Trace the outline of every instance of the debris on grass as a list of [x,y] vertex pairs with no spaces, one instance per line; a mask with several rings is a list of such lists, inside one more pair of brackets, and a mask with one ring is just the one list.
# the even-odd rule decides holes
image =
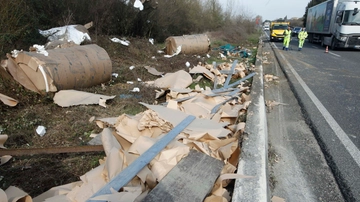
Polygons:
[[82,105],[99,104],[99,103],[103,106],[105,105],[104,104],[107,100],[115,98],[117,96],[110,96],[86,92],[74,90],[62,90],[58,92],[57,92],[54,97],[54,102],[58,105],[62,107],[68,107],[78,105]]

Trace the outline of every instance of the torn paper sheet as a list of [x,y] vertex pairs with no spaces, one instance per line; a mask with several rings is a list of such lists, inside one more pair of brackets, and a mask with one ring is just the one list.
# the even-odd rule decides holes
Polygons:
[[13,157],[9,155],[5,155],[1,157],[0,158],[0,166],[8,162],[8,161]]
[[265,101],[265,103],[268,108],[268,110],[272,110],[274,106],[283,105],[287,105],[289,104],[282,103],[272,100],[269,100]]
[[90,42],[91,40],[88,30],[82,25],[68,25],[61,27],[57,27],[46,30],[38,30],[41,35],[45,37],[47,37],[48,41],[62,40],[63,41],[72,41],[76,44],[80,45],[82,42],[86,41]]
[[215,75],[208,70],[208,69],[203,66],[198,65],[194,67],[195,68],[190,69],[189,73],[192,74],[200,73],[202,74],[206,77],[212,81],[214,81]]
[[[200,119],[196,118],[187,128],[184,129],[185,134],[186,132],[197,131],[207,131],[208,134],[212,136],[217,138],[224,137],[225,137],[231,132],[223,127],[228,124],[226,123],[217,123],[211,120],[207,119]],[[173,125],[178,125],[182,120],[188,116],[186,113],[165,107],[157,105],[150,105],[143,103],[139,103],[142,104],[148,108],[155,111],[158,115],[161,118],[169,122]]]
[[171,55],[164,55],[164,57],[169,58],[170,58],[179,54],[180,54],[181,50],[181,46],[178,46],[176,50],[176,52]]
[[110,40],[116,43],[119,43],[123,45],[128,46],[130,45],[130,41],[126,40],[122,40],[114,37],[115,38],[111,38]]
[[5,104],[12,107],[16,106],[18,103],[18,101],[17,100],[12,98],[0,93],[0,100]]
[[4,145],[8,138],[8,135],[4,134],[5,135],[0,135],[0,148],[5,149],[7,148],[4,146]]
[[285,199],[275,196],[274,196],[271,198],[271,202],[285,202]]
[[139,9],[141,12],[144,8],[144,7],[141,1],[139,0],[135,0],[134,5],[134,7]]
[[46,51],[44,46],[42,45],[34,44],[31,48],[30,46],[30,51],[32,51],[37,53],[42,54],[46,56],[48,56],[48,52]]
[[265,81],[268,82],[276,80],[279,80],[279,77],[269,74],[265,74],[264,77]]
[[[10,186],[4,191],[8,200],[6,201],[13,202],[31,202],[32,200],[31,196],[27,194],[27,193],[20,189],[14,186]],[[1,198],[0,200],[2,200]]]
[[74,46],[78,46],[80,45],[73,43],[75,42],[70,41],[70,42],[58,40],[54,40],[56,41],[50,41],[45,44],[45,50],[57,49],[62,48],[69,48]]
[[160,76],[164,74],[164,72],[160,72],[155,69],[155,68],[148,66],[144,66],[144,68],[148,70],[148,72],[152,74],[153,75]]
[[223,188],[223,184],[221,183],[225,180],[230,179],[241,179],[250,178],[254,178],[254,176],[248,176],[239,174],[227,173],[228,174],[223,174],[219,176],[219,177],[215,183],[213,188],[211,192],[212,195],[219,196],[223,196],[223,197],[228,195],[228,194],[227,190]]
[[58,105],[62,107],[67,107],[77,105],[82,105],[99,104],[99,100],[103,99],[107,100],[115,98],[115,96],[109,96],[98,94],[91,93],[73,90],[62,90],[55,94],[54,98],[54,102]]
[[78,182],[74,182],[67,184],[54,187],[43,193],[33,198],[33,202],[42,202],[46,201],[61,202],[73,202],[68,198],[66,197],[66,193],[67,195],[72,189],[81,185],[83,183],[80,181],[76,181]]
[[192,82],[192,78],[191,78],[190,74],[183,70],[180,70],[174,73],[168,73],[164,75],[165,76],[156,80],[155,79],[154,85],[157,87],[167,89],[173,88],[174,89],[184,89],[189,86]]

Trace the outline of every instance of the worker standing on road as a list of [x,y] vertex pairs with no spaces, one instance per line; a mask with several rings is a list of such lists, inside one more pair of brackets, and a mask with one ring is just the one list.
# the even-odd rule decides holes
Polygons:
[[291,37],[291,33],[290,26],[289,27],[288,25],[287,30],[285,30],[283,34],[284,36],[283,47],[283,51],[285,48],[287,52],[288,50]]
[[299,47],[298,51],[302,51],[301,50],[303,46],[304,42],[308,35],[304,27],[303,27],[301,31],[300,31],[298,35],[299,41]]

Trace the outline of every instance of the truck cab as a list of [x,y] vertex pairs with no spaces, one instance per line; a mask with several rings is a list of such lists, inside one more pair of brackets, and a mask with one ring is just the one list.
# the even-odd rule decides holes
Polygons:
[[360,48],[360,1],[338,0],[327,0],[308,9],[308,13],[306,21],[306,29],[308,33],[308,40],[312,43],[317,42],[321,42],[321,46],[330,46],[331,49],[342,48]]
[[284,34],[284,32],[290,24],[289,22],[271,22],[270,31],[270,41],[282,41],[284,38],[283,32]]
[[335,21],[335,25],[334,36],[330,44],[332,49],[338,47],[342,47],[346,48],[349,47],[356,48],[360,48],[360,2],[354,3],[355,2],[348,3],[350,2],[343,2],[338,5]]

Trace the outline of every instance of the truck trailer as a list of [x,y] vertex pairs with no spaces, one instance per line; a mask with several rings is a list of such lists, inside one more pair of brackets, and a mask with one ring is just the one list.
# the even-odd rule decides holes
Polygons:
[[330,46],[331,49],[342,48],[360,48],[360,15],[359,11],[360,5],[360,1],[338,0],[329,0],[309,8],[307,14],[306,25],[306,29],[308,33],[308,41],[312,43],[317,42],[321,42],[321,46]]

